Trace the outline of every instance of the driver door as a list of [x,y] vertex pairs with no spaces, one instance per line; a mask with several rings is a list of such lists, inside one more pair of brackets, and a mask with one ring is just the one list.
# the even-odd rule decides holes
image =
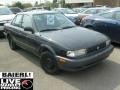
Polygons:
[[37,36],[33,33],[29,31],[25,31],[24,28],[28,27],[33,29],[33,32],[35,32],[32,24],[32,18],[28,15],[24,15],[23,17],[22,24],[23,25],[21,25],[23,30],[22,31],[22,37],[23,35],[22,41],[24,45],[26,48],[24,48],[32,52],[36,53],[37,47],[39,44],[37,42]]

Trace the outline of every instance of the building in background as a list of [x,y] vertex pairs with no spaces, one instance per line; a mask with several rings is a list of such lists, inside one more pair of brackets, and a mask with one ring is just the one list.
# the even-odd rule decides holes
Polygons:
[[86,5],[93,5],[94,0],[65,0],[66,5],[67,4],[70,4],[74,7],[78,7]]
[[113,7],[120,7],[120,0],[94,0],[94,5],[103,5]]

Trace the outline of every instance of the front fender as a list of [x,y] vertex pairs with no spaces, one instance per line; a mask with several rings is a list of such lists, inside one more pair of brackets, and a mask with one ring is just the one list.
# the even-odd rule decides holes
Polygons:
[[56,54],[52,47],[48,45],[44,44],[41,44],[40,49],[39,47],[39,51],[40,55],[43,51],[45,49],[49,51],[53,54],[56,55]]

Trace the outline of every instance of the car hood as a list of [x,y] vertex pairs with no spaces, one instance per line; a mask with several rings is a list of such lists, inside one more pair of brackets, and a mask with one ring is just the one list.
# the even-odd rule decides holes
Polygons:
[[0,15],[0,21],[12,20],[15,16],[15,14],[10,14],[12,15]]
[[78,14],[78,16],[92,16],[94,14],[84,14],[80,13],[82,14]]
[[108,40],[108,38],[102,34],[94,31],[90,30],[80,27],[77,27],[73,28],[67,29],[55,31],[43,32],[41,32],[41,36],[44,38],[46,38],[46,39],[51,41],[57,44],[58,45],[62,46],[62,47],[67,49],[70,50],[77,50],[91,47],[104,42],[107,40]]

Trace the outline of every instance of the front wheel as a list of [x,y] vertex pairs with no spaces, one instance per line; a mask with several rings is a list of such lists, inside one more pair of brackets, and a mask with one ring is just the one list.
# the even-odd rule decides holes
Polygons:
[[41,66],[46,73],[54,75],[59,73],[59,68],[58,68],[56,60],[54,56],[51,52],[47,51],[46,51],[42,53],[41,56],[41,61],[40,59]]

